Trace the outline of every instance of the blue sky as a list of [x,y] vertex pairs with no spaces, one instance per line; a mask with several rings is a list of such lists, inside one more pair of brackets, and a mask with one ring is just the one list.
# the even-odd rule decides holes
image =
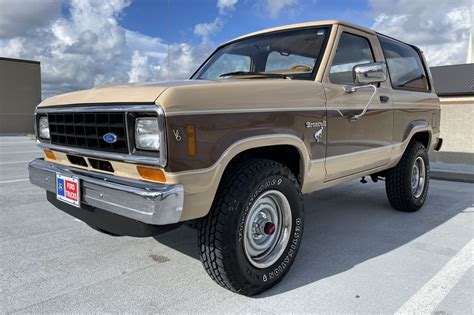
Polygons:
[[[213,34],[212,38],[216,43],[220,43],[243,34],[266,28],[287,24],[316,20],[333,19],[340,19],[350,21],[354,23],[369,27],[373,25],[375,17],[367,2],[363,0],[355,1],[345,0],[321,1],[300,1],[299,5],[291,5],[282,9],[276,17],[269,16],[257,1],[238,1],[234,9],[223,15],[224,25],[221,30]],[[171,42],[186,41],[197,43],[201,39],[192,33],[196,24],[212,21],[219,13],[215,0],[170,0],[168,6],[168,0],[136,0],[128,7],[120,18],[122,26],[150,36],[155,36]]]
[[339,19],[362,25],[418,46],[423,50],[431,66],[465,63],[469,39],[473,27],[472,18],[474,6],[472,0],[242,0],[21,0],[0,0],[0,56],[5,57],[36,60],[41,62],[42,87],[44,97],[101,85],[143,81],[157,81],[169,79],[186,79],[219,44],[246,33],[275,26],[314,20]]

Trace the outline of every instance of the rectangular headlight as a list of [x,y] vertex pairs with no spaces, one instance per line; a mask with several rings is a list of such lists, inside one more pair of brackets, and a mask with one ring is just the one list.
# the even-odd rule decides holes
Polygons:
[[158,124],[158,118],[154,117],[144,117],[140,118],[136,118],[135,123],[135,145],[137,149],[145,150],[156,151],[160,150],[160,134]]
[[46,116],[41,116],[38,120],[38,132],[39,138],[44,139],[50,139],[50,133],[49,128],[48,117]]

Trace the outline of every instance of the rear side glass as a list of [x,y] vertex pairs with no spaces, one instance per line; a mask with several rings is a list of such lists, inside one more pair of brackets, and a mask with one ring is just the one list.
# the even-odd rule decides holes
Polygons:
[[330,69],[329,79],[332,83],[339,84],[353,84],[353,80],[352,71],[354,66],[360,64],[370,63],[374,62],[374,58],[369,41],[363,37],[343,32],[340,37],[335,56]]
[[428,79],[421,59],[417,51],[412,47],[404,43],[382,36],[378,36],[387,63],[387,67],[390,74],[393,89],[403,89],[415,91],[421,91],[426,92],[430,90]]

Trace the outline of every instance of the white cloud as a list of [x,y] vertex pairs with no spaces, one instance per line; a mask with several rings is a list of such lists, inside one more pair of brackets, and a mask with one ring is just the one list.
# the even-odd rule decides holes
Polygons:
[[213,22],[197,24],[194,28],[194,34],[201,37],[203,40],[203,42],[208,42],[211,35],[221,30],[223,25],[223,24],[222,20],[218,17],[216,17]]
[[136,32],[128,30],[125,30],[125,35],[127,46],[134,49],[139,51],[143,54],[150,57],[159,59],[161,61],[165,60],[167,56],[167,52],[168,46],[159,38],[149,36]]
[[[43,15],[45,22],[37,23],[32,21],[27,31],[17,32],[5,31],[0,27],[0,56],[38,60],[41,61],[43,97],[81,89],[86,89],[97,85],[138,81],[173,79],[186,79],[204,59],[211,49],[209,37],[219,26],[220,20],[212,22],[210,26],[198,28],[198,34],[204,39],[201,44],[194,46],[184,43],[165,43],[161,39],[125,29],[119,24],[119,18],[130,4],[131,0],[69,0],[68,4],[69,14],[65,16]],[[32,16],[40,13],[35,5],[23,5],[23,16]],[[4,16],[13,14],[11,9],[7,15],[1,9],[0,14],[0,25],[5,22]],[[41,1],[31,1],[36,3]]]
[[291,7],[297,4],[298,0],[265,0],[264,7],[265,11],[273,18],[275,18],[280,14],[281,10],[285,9],[286,8]]
[[147,81],[152,79],[157,76],[157,72],[162,68],[159,66],[154,66],[150,64],[147,56],[143,55],[140,51],[136,50],[133,54],[131,58],[131,68],[129,72],[128,71],[129,77],[129,82],[134,82]]
[[0,38],[9,38],[27,34],[38,27],[46,26],[50,24],[52,20],[56,18],[60,15],[61,5],[61,0],[48,0],[44,1],[30,0],[25,0],[21,1],[17,0],[0,0]]
[[235,9],[235,5],[237,4],[238,0],[218,0],[216,5],[219,10],[218,16],[211,22],[206,23],[202,23],[195,25],[194,30],[194,34],[202,38],[202,44],[208,44],[213,42],[210,39],[211,36],[220,31],[223,27],[226,19],[229,12]]
[[237,5],[238,0],[218,0],[217,3],[217,7],[219,10],[220,14],[224,14],[228,11],[234,10],[236,3]]
[[434,0],[427,4],[426,0],[369,0],[376,15],[373,27],[376,31],[415,45],[423,50],[430,66],[465,63],[469,37],[469,32],[473,18],[470,13],[471,0]]

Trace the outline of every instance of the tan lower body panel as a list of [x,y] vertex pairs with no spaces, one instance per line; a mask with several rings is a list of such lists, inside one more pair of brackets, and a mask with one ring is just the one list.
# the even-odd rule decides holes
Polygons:
[[[181,221],[189,220],[206,216],[211,206],[224,170],[228,164],[238,153],[254,147],[281,144],[293,145],[298,148],[302,157],[308,157],[306,150],[302,141],[296,137],[284,135],[273,135],[269,138],[268,136],[251,138],[239,142],[224,153],[220,159],[210,168],[200,170],[166,174],[169,182],[183,184],[185,191],[184,208]],[[357,158],[367,160],[366,168],[356,170],[352,173],[341,177],[328,180],[326,176],[326,159],[310,160],[304,160],[301,169],[303,173],[302,193],[309,193],[326,188],[364,176],[385,170],[393,167],[398,163],[410,141],[411,137],[417,132],[431,130],[427,128],[414,128],[407,139],[403,142],[359,153]],[[349,153],[347,156],[334,157],[332,163],[350,163],[352,158]],[[432,136],[433,140],[440,135],[436,134]]]
[[[400,143],[346,155],[332,157],[327,159],[309,160],[309,155],[303,141],[295,136],[282,134],[252,137],[237,142],[226,150],[219,160],[209,168],[190,171],[171,173],[166,173],[167,184],[182,184],[185,190],[184,207],[180,221],[185,221],[205,216],[209,211],[216,193],[222,176],[229,162],[239,153],[252,148],[282,144],[291,145],[297,148],[302,158],[300,168],[302,172],[302,193],[308,193],[323,189],[363,176],[369,175],[396,166],[414,133],[421,131],[430,130],[425,128],[415,128],[407,139]],[[328,178],[325,171],[328,166],[337,168],[338,164],[343,165],[350,163],[354,158],[366,160],[365,169],[356,169],[350,174],[346,174],[338,178]],[[141,179],[134,164],[110,161],[116,171],[114,175],[130,178]],[[57,161],[49,161],[73,167],[79,167],[70,163],[64,153],[54,151]],[[432,139],[436,139],[439,135],[432,135]],[[89,170],[98,171],[90,168],[84,168]],[[430,145],[435,145],[433,140]]]
[[[134,179],[143,180],[137,170],[137,165],[135,164],[95,158],[94,159],[98,160],[102,160],[110,162],[115,172],[109,172],[98,169],[95,169],[90,166],[81,166],[76,164],[72,164],[67,157],[67,153],[57,151],[53,151],[56,160],[51,159],[45,156],[45,160],[52,163],[55,163],[71,167],[102,173],[111,175],[115,175],[121,177]],[[86,158],[88,157],[82,156],[80,156]]]

